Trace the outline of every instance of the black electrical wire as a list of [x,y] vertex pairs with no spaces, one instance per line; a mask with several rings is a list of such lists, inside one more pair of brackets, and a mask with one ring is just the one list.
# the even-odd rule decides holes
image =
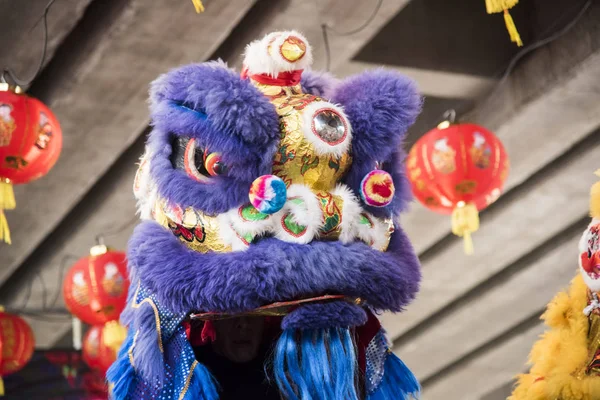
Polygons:
[[62,286],[67,262],[69,259],[78,260],[78,256],[67,254],[62,258],[61,263],[59,269],[57,288],[56,292],[49,306],[51,309],[55,306],[60,296]]
[[579,21],[592,4],[593,0],[588,0],[583,6],[573,20],[572,20],[560,30],[546,38],[542,39],[527,46],[517,53],[511,60],[497,86],[497,88],[504,84],[510,74],[511,74],[519,60],[532,51],[552,42],[569,32]]
[[375,18],[381,7],[383,0],[378,0],[378,1],[372,13],[369,17],[363,24],[356,28],[345,32],[340,32],[334,29],[326,24],[321,24],[323,41],[325,50],[326,62],[326,70],[329,71],[330,70],[331,56],[330,45],[329,41],[328,30],[335,34],[339,36],[346,36],[353,35],[360,32],[366,28]]
[[38,67],[35,72],[31,78],[27,80],[23,80],[17,77],[13,71],[9,68],[5,67],[0,78],[1,81],[6,82],[5,76],[7,75],[16,85],[23,87],[28,87],[34,80],[39,74],[43,68],[46,57],[47,52],[48,40],[48,31],[47,16],[49,11],[55,0],[50,0],[47,4],[44,11],[43,18],[44,35],[44,39],[40,61]]
[[[498,90],[507,82],[508,78],[514,70],[520,60],[526,55],[539,48],[555,41],[570,31],[581,19],[592,4],[594,0],[587,0],[573,19],[555,33],[545,38],[539,40],[525,47],[512,57],[498,82],[489,94],[486,96],[482,102],[483,106],[496,96]],[[557,25],[554,22],[552,26]]]
[[136,213],[132,218],[124,223],[124,224],[113,230],[109,230],[109,231],[98,234],[95,239],[97,244],[103,244],[103,238],[106,236],[113,236],[123,232],[124,231],[129,228],[136,223],[139,219],[139,218]]
[[46,284],[39,270],[37,271],[36,272],[36,276],[39,280],[41,284],[42,288],[42,305],[43,303],[42,309],[46,309],[47,307],[47,297],[48,293]]

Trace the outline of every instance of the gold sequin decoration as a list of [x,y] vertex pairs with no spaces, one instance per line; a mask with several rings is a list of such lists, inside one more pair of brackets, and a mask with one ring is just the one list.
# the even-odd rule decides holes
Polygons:
[[323,225],[320,229],[319,234],[320,239],[325,240],[338,240],[341,233],[343,202],[342,197],[334,195],[328,192],[319,191],[316,194],[321,206],[323,218]]
[[273,173],[283,179],[286,185],[297,184],[304,184],[313,191],[331,191],[342,178],[351,165],[352,159],[349,153],[339,156],[317,154],[314,147],[305,137],[302,129],[303,121],[303,114],[307,106],[314,102],[324,100],[316,96],[302,93],[300,85],[289,87],[269,86],[253,81],[254,85],[266,95],[274,105],[279,116],[281,136],[280,146],[274,158]]
[[155,210],[155,218],[158,223],[172,231],[179,240],[189,248],[202,253],[206,253],[210,251],[223,253],[232,251],[231,246],[223,242],[220,235],[220,225],[217,217],[209,216],[191,208],[183,210],[176,207],[169,207],[165,201],[158,201]]

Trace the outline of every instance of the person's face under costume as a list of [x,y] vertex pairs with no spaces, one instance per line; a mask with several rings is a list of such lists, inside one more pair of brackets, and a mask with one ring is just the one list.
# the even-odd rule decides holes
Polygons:
[[216,339],[212,344],[215,351],[219,354],[236,363],[243,363],[251,361],[258,355],[261,345],[264,328],[264,318],[260,317],[239,317],[214,321],[214,326],[216,333]]

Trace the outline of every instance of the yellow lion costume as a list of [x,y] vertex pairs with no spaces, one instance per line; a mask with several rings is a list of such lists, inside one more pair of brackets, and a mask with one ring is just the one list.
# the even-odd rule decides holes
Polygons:
[[[517,385],[509,400],[600,400],[600,332],[600,181],[592,186],[590,208],[593,220],[585,231],[579,244],[580,256],[579,262],[580,274],[574,278],[568,291],[559,293],[549,304],[543,318],[549,328],[534,345],[529,357],[530,373],[519,375]],[[600,177],[600,170],[595,173]]]

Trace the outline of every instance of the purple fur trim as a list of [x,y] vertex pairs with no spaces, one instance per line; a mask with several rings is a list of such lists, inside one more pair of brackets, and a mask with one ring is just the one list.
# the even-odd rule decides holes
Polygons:
[[360,73],[343,81],[335,88],[332,101],[341,104],[351,123],[353,134],[352,147],[353,163],[344,181],[358,194],[360,189],[360,183],[364,176],[376,167],[376,162],[383,163],[383,169],[392,174],[397,193],[393,202],[385,208],[365,207],[368,211],[379,217],[396,216],[405,208],[410,189],[404,177],[404,168],[400,163],[404,157],[401,147],[401,143],[408,129],[414,122],[421,109],[422,100],[413,81],[398,73],[381,69]]
[[376,310],[399,311],[414,299],[419,286],[420,277],[419,262],[407,237],[399,227],[392,236],[388,252],[377,251],[362,243],[343,244],[339,242],[325,242],[315,241],[306,245],[283,242],[273,238],[265,238],[254,244],[247,251],[227,253],[199,253],[187,248],[170,232],[154,222],[143,222],[135,230],[129,242],[129,261],[144,284],[157,295],[159,301],[174,313],[197,311],[234,312],[246,311],[274,302],[327,294],[341,294],[363,298],[368,306]]
[[[210,214],[221,213],[247,202],[248,192],[251,183],[257,177],[271,172],[273,157],[280,134],[278,118],[272,103],[246,80],[242,80],[235,72],[219,61],[185,66],[174,70],[160,77],[151,86],[151,115],[154,128],[149,138],[148,145],[152,154],[151,173],[162,197],[183,207],[191,206]],[[228,166],[227,176],[213,178],[213,184],[201,184],[190,177],[183,171],[172,168],[170,159],[172,135],[193,137],[201,147],[221,154],[223,162]],[[183,107],[178,103],[185,103],[187,108]]]
[[305,305],[295,310],[283,318],[282,323],[282,329],[300,329],[329,328],[333,327],[346,328],[365,325],[367,318],[366,310],[359,306],[345,301],[336,301],[328,303],[318,303]]
[[334,76],[327,72],[323,71],[305,70],[302,74],[302,78],[301,83],[303,92],[324,98],[329,99],[338,80]]
[[149,382],[156,382],[161,386],[165,378],[164,363],[164,358],[158,346],[158,340],[159,330],[157,329],[155,317],[153,309],[149,304],[143,303],[137,311],[133,320],[133,324],[129,326],[137,336],[135,340],[135,344],[133,352],[134,364],[137,371]]

